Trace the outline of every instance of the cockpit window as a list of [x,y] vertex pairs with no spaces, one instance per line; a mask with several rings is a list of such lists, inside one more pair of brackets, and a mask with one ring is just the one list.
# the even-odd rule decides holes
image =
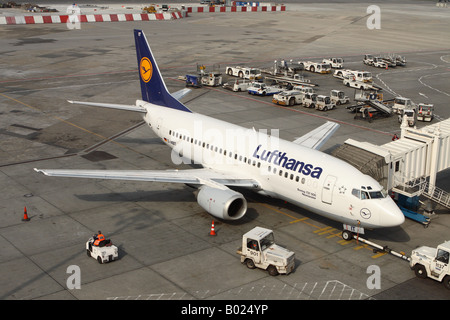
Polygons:
[[[379,191],[368,191],[357,189],[356,188],[352,190],[352,195],[362,200],[371,199],[377,199],[384,198],[387,196],[387,192],[383,189]],[[369,186],[370,187],[362,187],[362,188],[367,190],[371,190],[373,189]]]

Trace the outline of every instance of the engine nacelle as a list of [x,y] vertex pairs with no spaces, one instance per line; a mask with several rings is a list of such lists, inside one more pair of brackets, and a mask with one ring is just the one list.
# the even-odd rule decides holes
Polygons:
[[227,220],[237,220],[241,218],[245,215],[247,208],[247,202],[243,195],[230,189],[219,189],[204,185],[205,186],[200,187],[197,197],[198,204],[209,213],[215,217]]

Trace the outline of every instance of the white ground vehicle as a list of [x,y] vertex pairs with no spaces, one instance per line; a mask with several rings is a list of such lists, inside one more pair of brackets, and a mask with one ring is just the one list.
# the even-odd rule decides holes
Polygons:
[[423,246],[413,250],[412,251],[410,262],[410,267],[414,270],[417,277],[422,278],[430,278],[442,282],[446,288],[450,290],[450,270],[449,263],[450,245],[450,241],[446,241],[435,248]]
[[202,85],[211,86],[218,86],[222,85],[222,77],[220,73],[216,72],[210,72],[203,74],[201,77],[201,81]]
[[351,87],[363,90],[368,90],[373,89],[373,86],[369,83],[364,82],[347,78],[343,80],[343,84],[347,86],[347,87]]
[[242,236],[242,246],[236,251],[241,257],[241,263],[245,263],[249,269],[253,269],[256,267],[267,270],[270,275],[274,276],[280,274],[288,274],[293,271],[295,264],[295,253],[280,246],[275,244],[272,230],[260,227],[256,227]]
[[412,109],[404,109],[402,113],[398,115],[398,119],[399,123],[401,123],[405,120],[408,125],[408,126],[413,127],[415,124],[416,116],[416,112],[415,108],[410,108]]
[[273,95],[272,102],[281,105],[287,105],[291,106],[302,103],[304,93],[300,91],[296,90],[291,90],[282,92]]
[[228,82],[224,84],[223,85],[224,88],[227,89],[231,90],[235,92],[243,92],[247,91],[248,88],[253,82],[249,80],[243,79],[236,79],[236,80]]
[[417,120],[419,121],[423,121],[428,122],[432,121],[432,120],[434,116],[433,114],[434,108],[433,104],[425,104],[421,103],[418,105]]
[[406,109],[410,109],[413,108],[413,104],[411,100],[408,98],[400,97],[396,97],[394,100],[394,105],[392,106],[393,112],[398,114],[403,115],[403,111]]
[[309,71],[323,74],[327,73],[331,73],[331,66],[330,64],[307,61],[302,61],[298,62],[300,66],[301,67],[306,70]]
[[346,96],[344,92],[339,90],[331,90],[330,92],[330,96],[331,100],[335,105],[339,105],[348,103],[350,100],[348,96]]
[[86,243],[86,251],[88,256],[93,258],[97,260],[100,264],[113,261],[118,259],[118,248],[112,244],[111,240],[105,240],[105,244],[100,246],[94,246],[94,240],[92,236]]
[[332,102],[329,96],[319,95],[318,94],[317,99],[315,106],[315,109],[322,111],[326,111],[329,110],[334,109],[336,105]]
[[256,68],[238,66],[234,67],[228,66],[226,68],[226,73],[230,76],[235,76],[246,79],[253,80],[257,80],[262,79],[261,70]]
[[336,70],[333,75],[335,77],[341,79],[347,79],[364,82],[372,82],[373,78],[371,73],[366,71],[361,71],[346,69],[344,70]]
[[373,57],[374,59],[373,55],[369,54],[365,54],[363,59],[363,63],[367,65],[372,66],[373,64]]
[[268,95],[273,95],[283,91],[283,89],[277,86],[269,86],[264,83],[255,82],[247,88],[247,90],[249,94],[265,96]]
[[304,107],[311,108],[315,108],[315,105],[317,101],[317,94],[313,93],[305,93],[305,95],[303,97],[302,104]]
[[388,63],[383,59],[379,57],[375,57],[373,58],[373,62],[372,66],[382,68],[386,68],[388,67]]
[[327,58],[329,59],[324,59],[323,58],[322,63],[325,63],[331,65],[332,68],[340,69],[343,68],[343,64],[344,60],[341,58]]
[[294,85],[293,90],[295,90],[299,91],[305,94],[306,93],[315,93],[315,91],[312,87],[306,86],[295,86]]

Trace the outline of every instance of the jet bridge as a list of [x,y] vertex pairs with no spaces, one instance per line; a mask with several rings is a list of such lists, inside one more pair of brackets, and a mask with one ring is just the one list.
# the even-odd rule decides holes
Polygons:
[[359,142],[352,139],[346,140],[344,144],[333,151],[333,155],[353,165],[363,172],[373,177],[387,190],[391,190],[409,197],[423,195],[450,209],[450,196],[448,192],[440,189],[436,186],[436,174],[450,167],[450,118],[420,129],[408,127],[406,123],[402,123],[400,139],[379,146],[366,142]]

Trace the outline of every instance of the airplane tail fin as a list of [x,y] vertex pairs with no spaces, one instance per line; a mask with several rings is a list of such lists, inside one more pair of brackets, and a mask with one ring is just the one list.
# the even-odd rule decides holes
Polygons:
[[156,62],[154,58],[147,40],[142,30],[135,29],[134,33],[137,57],[138,68],[140,80],[142,99],[150,103],[170,108],[188,112],[193,112],[185,106],[171,95],[167,89]]

